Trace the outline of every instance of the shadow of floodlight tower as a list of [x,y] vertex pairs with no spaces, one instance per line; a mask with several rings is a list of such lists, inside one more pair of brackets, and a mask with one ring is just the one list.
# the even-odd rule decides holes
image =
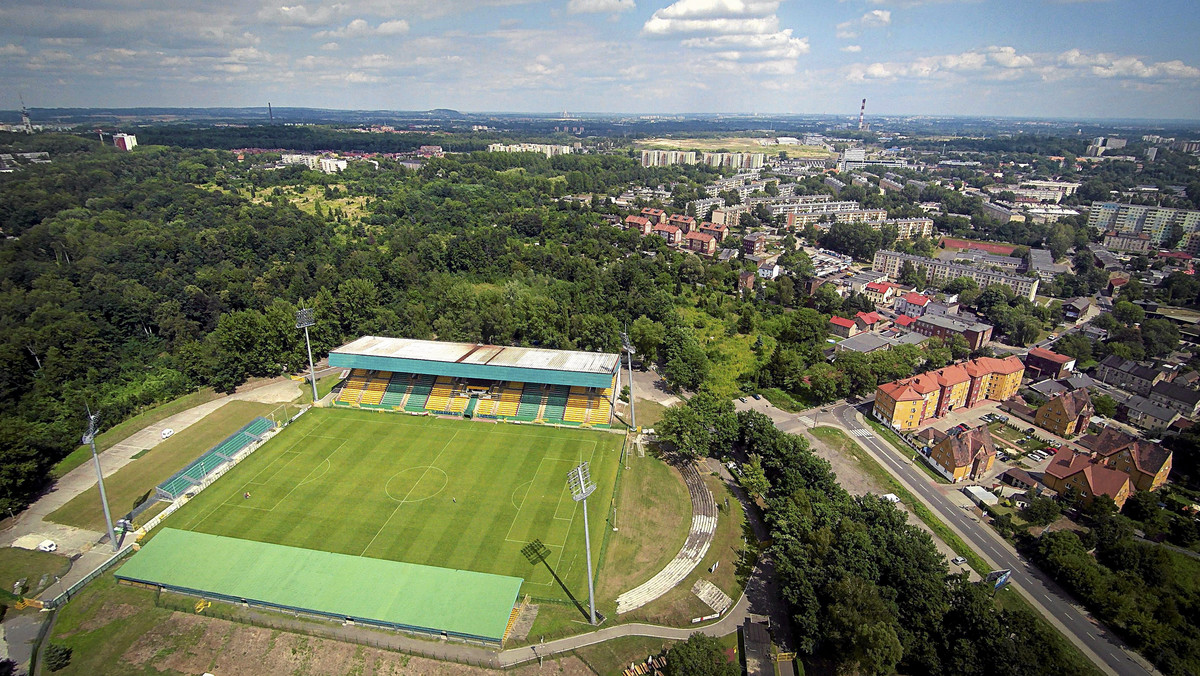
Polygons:
[[543,563],[558,584],[567,595],[584,617],[588,617],[587,611],[575,597],[550,565],[548,559],[551,553],[547,546],[538,539],[535,539],[522,548],[521,552],[530,563],[535,566],[539,563]]

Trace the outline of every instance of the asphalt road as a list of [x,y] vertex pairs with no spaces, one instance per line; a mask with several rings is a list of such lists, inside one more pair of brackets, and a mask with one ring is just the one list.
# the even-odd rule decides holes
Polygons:
[[1123,642],[1070,602],[1069,596],[1034,565],[1025,561],[987,525],[977,522],[938,491],[920,470],[902,461],[895,451],[855,417],[856,410],[852,405],[844,404],[833,409],[839,424],[850,430],[867,430],[870,434],[855,438],[874,451],[874,455],[888,466],[889,471],[904,478],[906,485],[917,492],[942,521],[952,525],[974,549],[999,568],[1013,570],[1013,584],[1018,586],[1054,617],[1061,628],[1070,633],[1104,663],[1110,673],[1125,675],[1141,675],[1157,673],[1142,665],[1140,658],[1124,646]]

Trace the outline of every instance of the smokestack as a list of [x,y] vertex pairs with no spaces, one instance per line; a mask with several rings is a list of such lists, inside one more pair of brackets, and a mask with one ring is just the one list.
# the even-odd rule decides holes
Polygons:
[[867,99],[863,98],[860,110],[860,115],[858,128],[860,131],[864,130],[865,106]]
[[[270,122],[273,123],[273,112],[272,107],[270,102],[268,102],[268,106],[269,118]],[[864,101],[864,106],[865,104],[865,99]]]

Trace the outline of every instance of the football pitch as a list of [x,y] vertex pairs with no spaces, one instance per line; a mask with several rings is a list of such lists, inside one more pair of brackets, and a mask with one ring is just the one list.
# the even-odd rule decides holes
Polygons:
[[528,542],[539,538],[551,551],[548,561],[578,599],[586,596],[582,506],[571,499],[566,473],[581,461],[589,461],[596,491],[588,500],[593,556],[597,556],[605,533],[623,438],[611,433],[522,425],[494,424],[339,409],[312,409],[182,507],[164,525],[174,528],[316,550],[525,578],[520,593],[549,598],[567,598],[544,565],[532,566],[520,551]]

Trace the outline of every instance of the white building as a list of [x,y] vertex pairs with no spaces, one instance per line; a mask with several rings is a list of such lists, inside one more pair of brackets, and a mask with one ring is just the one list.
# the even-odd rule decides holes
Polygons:
[[130,151],[138,145],[136,136],[122,133],[113,134],[113,143],[116,148],[125,151]]

